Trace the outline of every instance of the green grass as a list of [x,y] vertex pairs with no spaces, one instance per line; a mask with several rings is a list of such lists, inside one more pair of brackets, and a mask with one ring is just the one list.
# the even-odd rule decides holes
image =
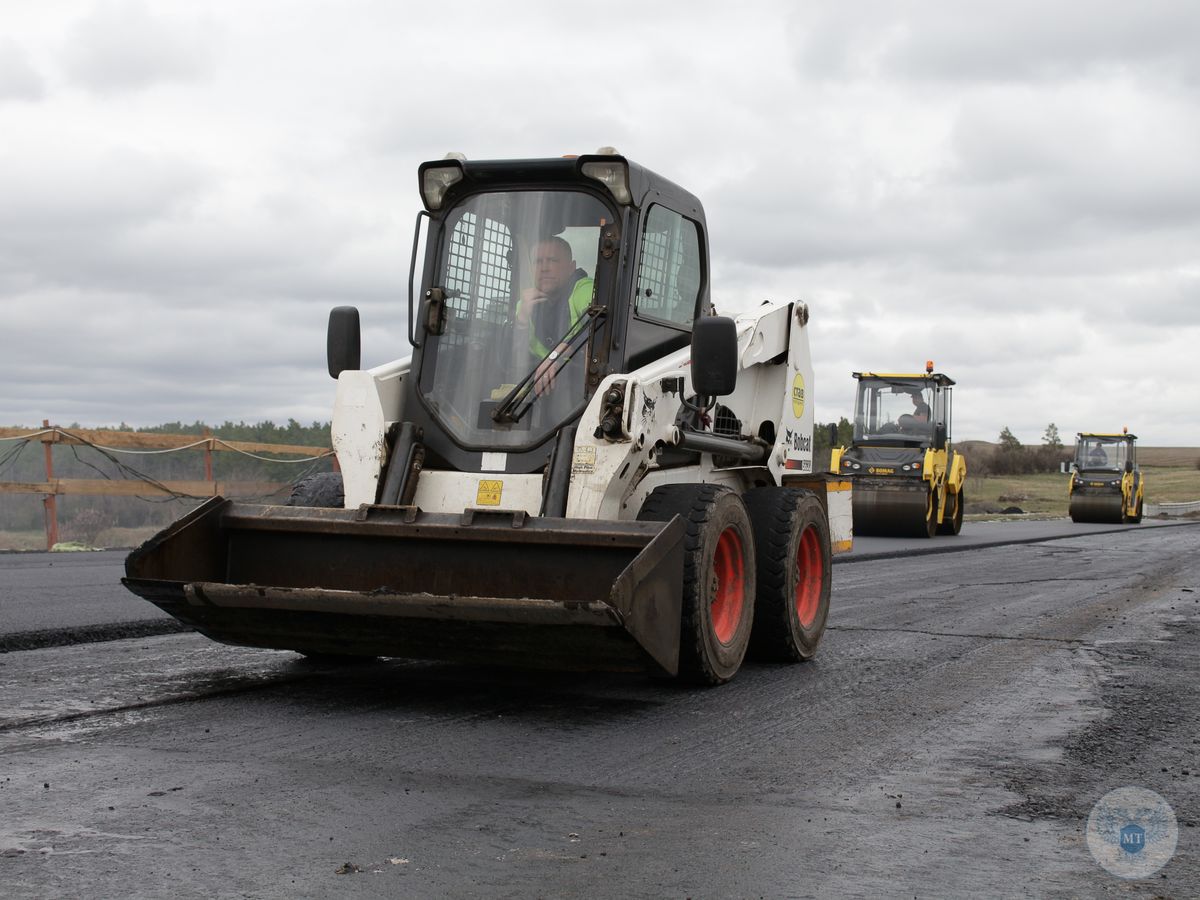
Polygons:
[[[1068,475],[1055,473],[1018,476],[968,476],[965,490],[968,502],[967,513],[983,512],[980,506],[985,505],[1003,508],[1015,505],[1030,514],[1064,516],[1068,514]],[[1150,467],[1141,469],[1145,480],[1145,502],[1150,503],[1200,500],[1200,471],[1193,467]]]

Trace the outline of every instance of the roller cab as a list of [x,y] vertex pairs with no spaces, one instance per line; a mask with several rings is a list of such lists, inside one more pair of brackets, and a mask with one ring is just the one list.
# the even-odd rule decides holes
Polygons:
[[965,458],[953,449],[951,439],[951,393],[954,380],[933,371],[930,363],[925,373],[852,373],[858,383],[852,444],[835,450],[830,464],[834,472],[853,479],[853,524],[856,535],[931,537],[938,533],[959,534],[962,522],[966,468]]
[[1069,492],[1069,514],[1073,522],[1108,523],[1113,524],[1140,523],[1143,509],[1144,481],[1136,462],[1136,437],[1126,430],[1120,433],[1077,433]]

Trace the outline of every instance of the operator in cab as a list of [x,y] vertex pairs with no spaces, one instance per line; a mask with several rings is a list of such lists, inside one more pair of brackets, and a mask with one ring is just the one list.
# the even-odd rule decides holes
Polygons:
[[592,302],[595,282],[583,269],[577,267],[570,244],[563,237],[549,236],[539,240],[534,246],[532,256],[533,286],[524,290],[516,306],[515,319],[517,328],[529,331],[528,345],[531,355],[542,362],[538,369],[534,388],[538,395],[552,388],[557,371],[556,360],[567,349],[566,344],[549,345],[557,341],[582,317]]

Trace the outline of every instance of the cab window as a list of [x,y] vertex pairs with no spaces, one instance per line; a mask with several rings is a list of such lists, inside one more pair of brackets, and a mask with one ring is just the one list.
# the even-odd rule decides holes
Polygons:
[[668,322],[689,329],[695,317],[702,284],[699,230],[696,223],[665,207],[656,205],[649,210],[643,234],[637,279],[635,309],[638,317]]

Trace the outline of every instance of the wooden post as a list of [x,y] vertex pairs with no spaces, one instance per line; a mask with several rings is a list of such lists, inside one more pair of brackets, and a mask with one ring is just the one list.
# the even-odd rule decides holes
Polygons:
[[[47,550],[51,550],[58,541],[58,530],[56,500],[55,494],[50,493],[45,495],[43,500],[47,546]],[[45,468],[47,482],[53,484],[52,444],[53,440],[53,435],[42,435],[42,441],[44,446]],[[43,420],[43,428],[48,429],[50,425],[49,420]]]
[[208,440],[205,446],[205,477],[207,481],[212,482],[213,478],[212,456],[213,444],[211,437],[211,429],[206,425],[203,430],[203,434]]

